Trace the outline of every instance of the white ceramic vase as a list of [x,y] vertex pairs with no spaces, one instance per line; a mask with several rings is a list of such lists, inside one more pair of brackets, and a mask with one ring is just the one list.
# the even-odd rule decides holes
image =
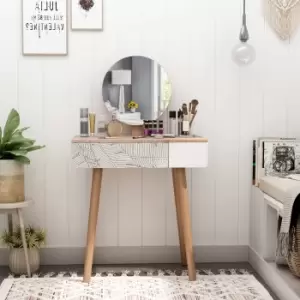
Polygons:
[[0,160],[0,203],[11,203],[24,201],[25,196],[24,195],[24,165],[14,160]]
[[[12,273],[16,274],[17,275],[23,274],[27,274],[27,270],[26,266],[24,250],[23,248],[20,248],[16,249],[12,249],[10,250],[9,259],[9,267]],[[30,269],[32,274],[33,273],[35,272],[39,269],[40,265],[40,254],[39,249],[35,248],[31,249],[28,249],[28,253]]]
[[132,108],[130,109],[133,114],[136,110],[136,108]]

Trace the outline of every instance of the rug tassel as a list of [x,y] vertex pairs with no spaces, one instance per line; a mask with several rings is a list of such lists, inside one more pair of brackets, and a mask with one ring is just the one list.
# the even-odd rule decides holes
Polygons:
[[243,274],[244,275],[249,275],[250,273],[245,269],[239,269],[239,273]]

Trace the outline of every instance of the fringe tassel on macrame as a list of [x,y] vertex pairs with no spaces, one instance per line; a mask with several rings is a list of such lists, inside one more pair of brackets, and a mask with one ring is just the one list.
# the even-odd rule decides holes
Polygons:
[[290,239],[289,237],[289,233],[280,233],[278,236],[277,256],[278,257],[282,257],[287,258],[289,253],[289,243]]
[[[135,276],[138,277],[142,277],[146,276],[153,277],[172,277],[174,276],[179,277],[183,276],[188,276],[187,270],[177,269],[173,270],[165,269],[144,270],[140,269],[141,270],[132,270],[112,271],[114,270],[95,273],[92,277],[98,278],[101,277],[122,277],[120,276],[129,277]],[[197,269],[196,271],[197,275],[203,276],[203,275],[207,276],[220,275],[248,275],[252,273],[248,270],[242,269],[219,269],[214,271],[207,269]],[[54,277],[61,278],[77,278],[82,276],[82,274],[78,274],[78,272],[61,272],[57,273],[53,272],[48,272],[46,273],[37,273],[32,275],[33,278],[56,278]],[[27,275],[19,275],[9,274],[8,278],[27,278]]]
[[291,253],[292,252],[298,252],[298,238],[296,232],[296,228],[293,226],[292,226],[289,233],[280,233],[278,237],[277,257],[281,256],[287,259]]
[[296,29],[299,24],[300,14],[300,0],[293,0],[289,1],[283,0],[265,0],[265,14],[268,21],[270,25],[275,31],[282,40],[286,40],[289,39]]

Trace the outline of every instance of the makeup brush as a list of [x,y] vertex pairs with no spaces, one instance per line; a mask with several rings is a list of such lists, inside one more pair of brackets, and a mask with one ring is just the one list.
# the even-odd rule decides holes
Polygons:
[[196,107],[198,106],[199,102],[198,100],[194,99],[191,101],[191,106],[192,106],[191,110],[191,114],[194,115],[196,112]]
[[184,103],[182,105],[182,110],[184,115],[188,115],[187,105],[188,104]]
[[191,127],[195,117],[197,114],[197,109],[194,114],[193,114],[191,119],[190,122],[190,127]]
[[188,120],[191,121],[191,114],[192,104],[193,103],[189,102],[188,116]]

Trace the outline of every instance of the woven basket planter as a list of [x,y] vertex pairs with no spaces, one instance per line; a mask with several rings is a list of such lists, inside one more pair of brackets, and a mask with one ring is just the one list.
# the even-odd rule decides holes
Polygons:
[[0,204],[7,203],[21,202],[24,201],[24,165],[14,160],[0,160]]
[[[298,218],[297,223],[296,230],[297,242],[298,240],[297,247],[298,251],[291,251],[289,257],[287,261],[288,263],[289,268],[292,273],[293,274],[298,277],[300,277],[300,218]],[[293,245],[296,243],[294,236]]]

